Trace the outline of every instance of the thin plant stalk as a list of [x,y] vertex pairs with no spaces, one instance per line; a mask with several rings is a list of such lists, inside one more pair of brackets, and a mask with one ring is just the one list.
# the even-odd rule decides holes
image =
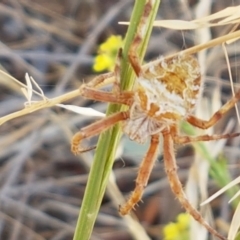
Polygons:
[[[80,211],[74,236],[74,240],[87,240],[90,238],[99,210],[107,185],[109,176],[111,172],[113,163],[115,159],[115,154],[122,133],[119,124],[100,135],[94,159],[93,164],[90,170],[89,177],[85,192]],[[142,14],[144,7],[146,1],[135,1],[135,3],[127,33],[125,38],[125,42],[123,50],[123,58],[121,64],[121,84],[122,90],[131,90],[134,84],[134,74],[128,62],[128,52]],[[153,23],[161,0],[155,0],[153,6],[150,17],[149,18],[147,31],[142,44],[139,49],[139,55],[140,59],[143,59],[148,43],[152,29]],[[123,106],[112,104],[110,104],[107,111],[107,115],[124,110]]]

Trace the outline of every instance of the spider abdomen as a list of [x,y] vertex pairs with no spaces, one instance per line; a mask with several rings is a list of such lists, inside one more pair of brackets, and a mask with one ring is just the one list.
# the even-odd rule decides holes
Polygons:
[[141,76],[137,80],[137,84],[136,101],[138,101],[143,110],[148,115],[157,119],[166,118],[176,120],[182,118],[191,113],[195,106],[201,87],[201,78],[200,69],[197,60],[190,55],[178,55],[180,56],[168,59],[162,59],[151,65],[151,63],[146,65]]

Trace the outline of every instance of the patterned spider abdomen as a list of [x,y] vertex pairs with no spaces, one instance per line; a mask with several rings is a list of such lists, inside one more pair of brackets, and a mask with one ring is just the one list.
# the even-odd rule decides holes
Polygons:
[[184,118],[193,111],[201,88],[201,78],[200,69],[197,61],[192,55],[177,55],[179,56],[168,59],[160,59],[153,64],[149,63],[143,67],[140,75],[137,80],[136,91],[133,105],[131,106],[130,113],[130,119],[124,123],[124,132],[128,134],[130,138],[141,143],[145,142],[148,137],[161,131],[165,128]]
[[158,65],[154,64],[155,65],[148,64],[148,67],[144,68],[143,75],[137,81],[138,85],[137,88],[138,92],[137,94],[139,98],[142,109],[151,117],[159,119],[163,118],[176,119],[183,118],[194,109],[200,88],[201,82],[201,78],[200,69],[197,60],[193,56],[189,55],[182,56],[180,55],[177,57],[165,60],[166,59],[159,60]]

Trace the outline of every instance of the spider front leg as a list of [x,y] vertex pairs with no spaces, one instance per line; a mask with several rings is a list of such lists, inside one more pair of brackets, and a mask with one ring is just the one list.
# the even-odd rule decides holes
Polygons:
[[136,181],[136,186],[134,190],[125,205],[119,207],[119,214],[124,215],[128,214],[141,199],[145,188],[146,187],[156,159],[157,157],[159,145],[159,136],[158,134],[151,136],[151,141],[150,146],[146,155],[143,160],[139,169],[138,175]]
[[191,205],[186,196],[184,192],[180,181],[177,174],[177,168],[176,161],[174,153],[174,141],[172,137],[171,133],[169,130],[165,130],[161,133],[163,134],[163,139],[164,159],[165,169],[172,191],[186,211],[197,221],[201,224],[212,234],[222,240],[226,240],[226,238],[221,235],[206,222],[198,211]]
[[233,97],[224,105],[208,120],[202,120],[194,116],[190,115],[186,120],[192,125],[202,129],[207,129],[216,124],[223,116],[225,114],[232,108],[233,108],[236,103],[240,100],[240,90],[239,90],[234,97]]
[[[113,92],[104,92],[95,88],[100,87],[110,83],[110,77],[112,81],[113,73],[108,73],[97,77],[91,81],[87,84],[82,85],[79,90],[81,96],[94,100],[98,101],[114,103],[118,104],[122,104],[130,106],[133,102],[134,92],[129,91],[125,91],[121,92],[119,84],[120,84],[120,62],[121,48],[118,53],[117,61],[114,72],[114,82],[114,87]],[[72,137],[71,151],[75,154],[83,152],[94,149],[96,147],[80,148],[79,150],[79,144],[83,139],[97,135],[111,126],[120,121],[125,120],[129,117],[129,111],[125,112],[122,112],[114,114],[101,120],[94,123],[89,126],[82,129],[76,134]]]
[[143,14],[142,14],[140,22],[137,28],[137,32],[136,33],[129,49],[129,55],[128,53],[129,60],[133,69],[137,76],[143,75],[142,74],[142,70],[139,57],[138,54],[139,47],[147,31],[147,24],[148,18],[153,6],[154,1],[152,0],[148,0],[145,5],[144,8]]
[[118,93],[120,92],[120,74],[121,69],[120,67],[122,56],[122,49],[120,48],[117,55],[116,60],[115,67],[114,65],[114,70],[115,71],[103,74],[102,74],[96,77],[86,84],[82,84],[79,89],[80,90],[80,94],[81,96],[84,91],[83,88],[93,89],[97,89],[101,88],[110,84],[113,84],[113,92]]
[[108,73],[102,74],[94,78],[89,82],[86,84],[82,84],[79,89],[81,93],[81,89],[84,87],[92,88],[97,89],[98,89],[102,87],[106,86],[112,83],[114,83],[115,79],[115,77],[114,72],[110,72]]
[[86,98],[98,101],[107,102],[111,103],[122,104],[130,106],[133,102],[134,93],[131,91],[124,91],[117,94],[116,93],[106,92],[90,88],[86,86],[83,86],[81,90],[81,96],[85,97]]
[[71,146],[71,150],[75,155],[79,153],[87,151],[93,149],[93,147],[83,148],[79,148],[79,145],[82,140],[97,135],[106,130],[117,123],[121,121],[125,120],[129,118],[129,111],[125,111],[127,112],[119,112],[109,116],[90,125],[84,128],[83,128],[77,133],[73,136]]

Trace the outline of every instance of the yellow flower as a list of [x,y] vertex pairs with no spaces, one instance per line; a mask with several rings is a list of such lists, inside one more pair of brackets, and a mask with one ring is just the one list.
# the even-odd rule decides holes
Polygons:
[[123,42],[122,37],[113,35],[114,36],[111,36],[103,43],[99,46],[98,51],[99,54],[95,57],[93,68],[94,71],[99,72],[106,70],[111,71],[113,70],[115,63],[116,56],[119,48],[122,46]]
[[163,228],[164,240],[173,240],[178,238],[179,234],[180,234],[176,224],[174,223],[170,223],[168,224]]
[[163,229],[164,240],[189,240],[189,226],[190,218],[188,214],[186,213],[182,213],[178,215],[176,223],[172,223],[172,222],[166,225]]
[[100,72],[106,70],[106,69],[109,70],[112,68],[112,59],[106,54],[101,54],[95,57],[95,62],[93,68],[96,72]]
[[118,50],[122,45],[123,41],[121,36],[113,35],[111,36],[103,43],[99,46],[99,51],[104,53],[112,53],[114,51],[116,54]]
[[189,214],[185,213],[182,213],[178,215],[177,218],[177,223],[176,223],[178,227],[178,228],[180,231],[184,231],[184,230],[188,229],[190,221],[190,217]]

